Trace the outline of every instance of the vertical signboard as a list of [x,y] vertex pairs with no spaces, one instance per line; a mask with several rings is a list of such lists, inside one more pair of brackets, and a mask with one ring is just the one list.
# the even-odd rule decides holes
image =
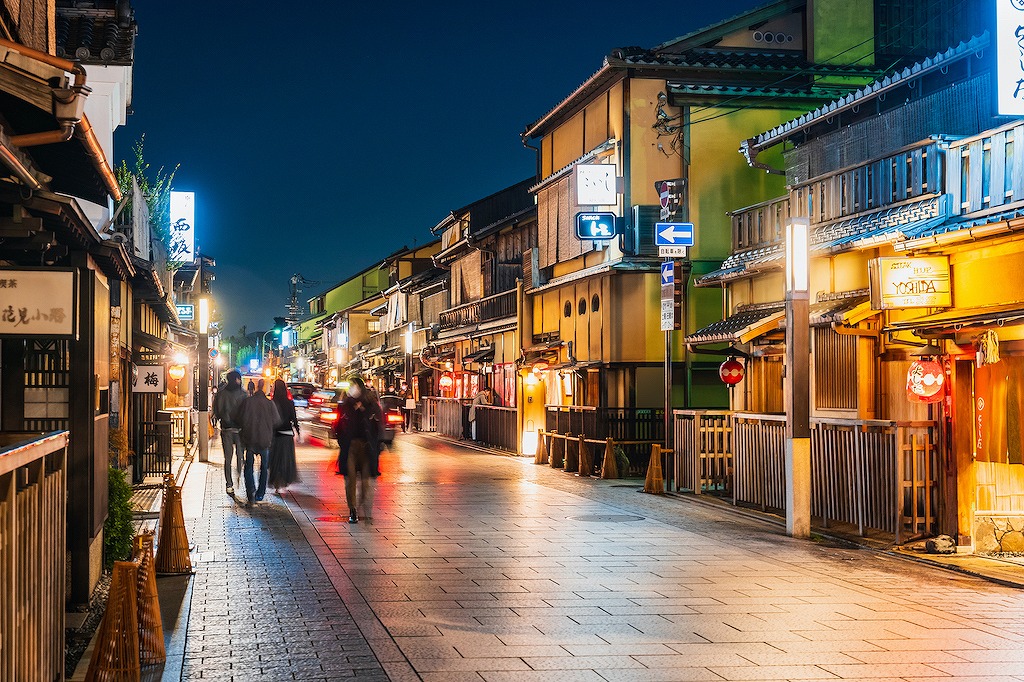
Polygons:
[[998,114],[1006,116],[1024,116],[1024,0],[996,0],[996,23],[995,34],[997,67],[995,80],[996,86]]
[[193,192],[185,192],[171,191],[170,196],[170,216],[171,250],[169,261],[180,263],[188,263],[193,261],[195,256],[195,232],[194,228],[195,208],[195,198]]
[[681,329],[681,322],[679,314],[681,290],[677,264],[673,261],[666,261],[661,264],[661,331],[672,331]]

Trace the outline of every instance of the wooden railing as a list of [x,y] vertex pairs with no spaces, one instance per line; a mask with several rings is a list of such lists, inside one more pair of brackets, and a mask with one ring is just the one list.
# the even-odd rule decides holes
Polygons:
[[512,452],[519,452],[517,429],[517,408],[496,406],[486,406],[482,405],[476,407],[476,441],[481,444]]
[[546,405],[546,432],[603,442],[608,438],[612,438],[621,445],[630,462],[630,474],[643,474],[649,461],[652,444],[664,442],[664,411],[660,408],[637,408]]
[[0,595],[0,680],[50,681],[64,679],[64,658],[66,467],[67,431],[47,434],[0,433],[0,479]]
[[437,403],[436,420],[436,430],[438,434],[457,439],[466,437],[466,432],[468,420],[468,406],[471,401],[462,399],[450,398],[436,398]]
[[674,414],[674,440],[676,451],[681,454],[675,458],[674,477],[677,489],[690,491],[696,494],[707,492],[732,493],[731,423],[729,419],[730,412],[705,410],[676,410]]
[[421,397],[414,415],[414,425],[417,430],[427,432],[435,432],[437,429],[437,406],[440,398],[432,396]]
[[[937,532],[938,472],[935,423],[926,421],[910,422],[813,418],[811,422],[811,513],[826,527],[835,522],[853,525],[862,536],[870,529],[893,534],[896,540]],[[765,511],[785,512],[785,415],[676,410],[674,414],[676,488],[697,493],[732,493],[732,503],[757,507]]]
[[516,290],[510,290],[451,308],[440,313],[440,321],[441,329],[451,329],[487,321],[515,316],[517,311],[516,298]]
[[733,251],[742,251],[757,247],[764,247],[782,243],[785,223],[790,217],[789,196],[772,199],[758,204],[740,209],[730,214],[732,219]]

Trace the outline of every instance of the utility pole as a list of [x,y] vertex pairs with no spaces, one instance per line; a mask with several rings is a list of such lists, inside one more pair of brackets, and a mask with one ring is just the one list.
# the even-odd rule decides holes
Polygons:
[[204,259],[197,248],[197,256],[199,260],[199,282],[200,295],[198,302],[198,330],[199,400],[198,408],[199,414],[199,462],[207,462],[209,458],[209,384],[210,370],[209,337],[210,303],[207,293],[206,279],[204,269]]

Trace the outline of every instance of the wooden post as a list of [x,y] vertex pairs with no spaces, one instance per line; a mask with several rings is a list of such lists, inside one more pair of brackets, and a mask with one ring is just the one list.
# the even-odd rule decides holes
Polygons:
[[613,438],[609,437],[606,440],[605,453],[601,473],[601,478],[606,479],[618,479],[619,477],[615,455]]

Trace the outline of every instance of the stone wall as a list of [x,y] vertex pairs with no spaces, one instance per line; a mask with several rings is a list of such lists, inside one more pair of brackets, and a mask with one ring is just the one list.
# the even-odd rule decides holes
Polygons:
[[1018,515],[1003,515],[977,516],[975,520],[975,552],[981,554],[987,554],[1005,552],[1024,553],[1024,514]]

